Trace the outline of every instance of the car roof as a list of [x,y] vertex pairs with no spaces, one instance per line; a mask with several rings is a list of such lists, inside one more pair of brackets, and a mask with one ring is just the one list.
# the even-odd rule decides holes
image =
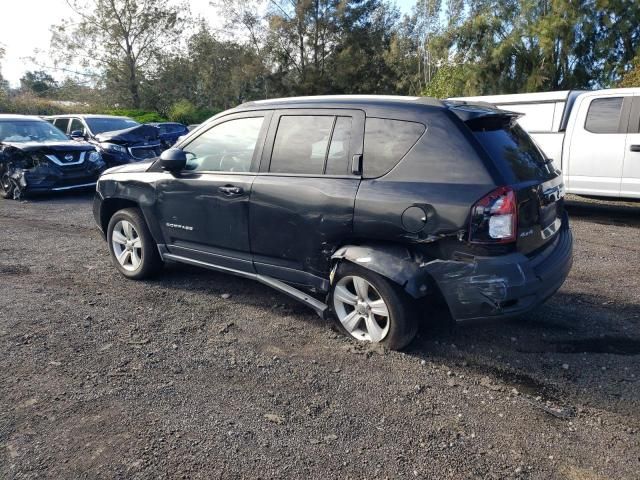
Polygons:
[[84,118],[111,118],[126,119],[131,120],[130,117],[123,116],[94,114],[62,114],[58,115],[52,115],[44,117],[48,119],[63,118],[75,117]]
[[44,121],[43,119],[37,116],[26,115],[4,114],[0,114],[0,121]]
[[292,107],[290,106],[304,107],[312,105],[322,108],[334,107],[357,106],[361,108],[366,107],[379,107],[383,106],[392,107],[405,107],[408,105],[416,104],[427,105],[437,107],[442,107],[443,105],[439,100],[428,97],[383,95],[325,95],[323,96],[310,96],[290,97],[252,101],[240,105],[238,109],[252,108],[257,106],[264,107]]
[[218,118],[228,114],[256,110],[285,109],[348,109],[364,111],[368,117],[375,117],[424,122],[424,111],[443,111],[447,109],[446,105],[439,100],[429,97],[381,95],[327,95],[325,96],[314,96],[294,97],[252,101],[243,104],[231,110],[222,113],[213,118]]

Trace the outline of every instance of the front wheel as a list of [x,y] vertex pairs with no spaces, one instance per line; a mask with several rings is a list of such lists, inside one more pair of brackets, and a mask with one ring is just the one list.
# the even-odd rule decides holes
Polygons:
[[12,181],[7,172],[0,174],[0,197],[7,199],[14,199],[14,192],[15,186]]
[[409,296],[397,286],[378,274],[350,263],[342,263],[337,270],[331,292],[330,303],[339,327],[349,335],[357,340],[381,344],[393,350],[401,349],[412,341],[417,331],[417,324],[413,309],[414,305]]
[[128,208],[116,212],[110,220],[107,230],[107,240],[114,265],[125,277],[133,279],[144,279],[158,272],[162,265],[162,262],[157,247],[139,210],[134,208]]

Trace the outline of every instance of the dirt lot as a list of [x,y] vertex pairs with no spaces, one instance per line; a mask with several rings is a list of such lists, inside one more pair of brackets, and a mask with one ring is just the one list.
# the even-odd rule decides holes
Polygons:
[[251,281],[181,266],[169,266],[159,279],[143,283],[124,280],[111,265],[105,244],[92,224],[89,195],[33,199],[26,202],[0,201],[0,478],[407,478],[640,479],[640,205],[573,200],[570,207],[576,240],[575,265],[568,282],[552,300],[523,319],[460,324],[455,332],[427,327],[405,354],[357,346],[301,305]]

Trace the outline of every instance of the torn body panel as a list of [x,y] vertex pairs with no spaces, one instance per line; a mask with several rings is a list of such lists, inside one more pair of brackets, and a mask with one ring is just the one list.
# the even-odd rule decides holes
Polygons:
[[159,156],[165,148],[161,143],[158,127],[148,125],[139,125],[127,129],[102,133],[95,136],[95,140],[109,166],[115,166],[138,161],[153,159]]
[[519,253],[495,256],[453,256],[449,260],[425,258],[422,254],[414,252],[410,247],[378,245],[345,246],[336,251],[332,257],[334,261],[347,260],[369,269],[397,283],[413,298],[420,298],[430,293],[437,287],[444,298],[453,318],[457,320],[485,318],[520,314],[541,303],[559,289],[571,269],[573,241],[566,214],[562,226],[555,239],[534,255],[529,256]]

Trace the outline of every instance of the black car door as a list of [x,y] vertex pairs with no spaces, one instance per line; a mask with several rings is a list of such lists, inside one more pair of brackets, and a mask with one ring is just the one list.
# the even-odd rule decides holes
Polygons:
[[259,174],[254,181],[249,212],[249,224],[254,265],[257,272],[303,286],[325,290],[328,285],[329,258],[336,247],[351,236],[354,202],[361,175],[351,167],[356,156],[356,167],[361,157],[363,146],[364,112],[351,110],[316,110],[288,109],[275,112],[267,138]]
[[187,153],[188,160],[185,170],[176,174],[166,172],[157,185],[157,213],[167,248],[171,254],[240,271],[253,272],[250,250],[248,224],[248,203],[270,117],[272,113],[263,111],[230,115],[219,119],[199,135],[180,147]]

